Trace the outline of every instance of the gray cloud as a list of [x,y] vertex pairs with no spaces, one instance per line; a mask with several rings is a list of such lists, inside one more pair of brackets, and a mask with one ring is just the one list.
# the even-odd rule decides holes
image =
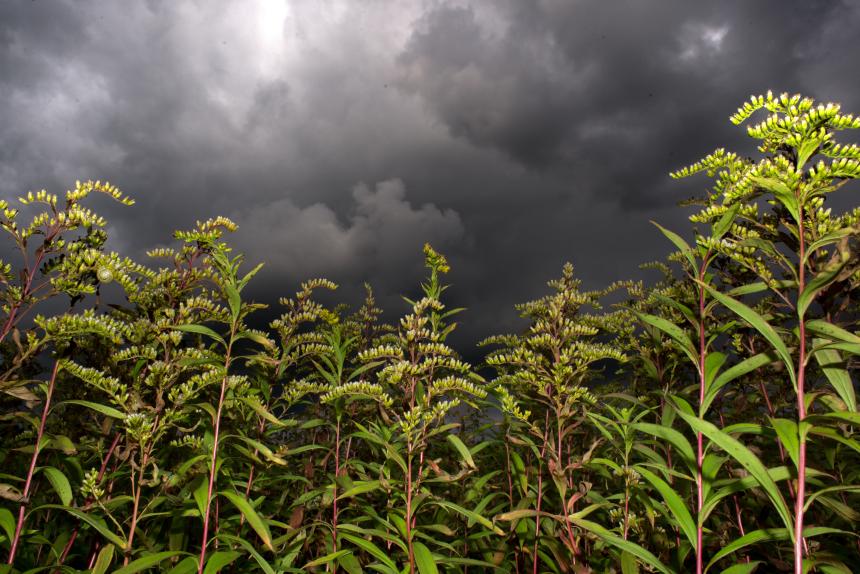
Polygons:
[[658,257],[668,248],[647,221],[652,218],[681,231],[689,228],[675,202],[702,191],[704,181],[671,182],[665,174],[722,145],[751,149],[745,135],[725,120],[744,98],[767,89],[798,91],[860,111],[860,83],[854,70],[860,7],[852,2],[779,1],[702,3],[681,1],[445,0],[142,2],[0,2],[0,192],[4,197],[44,187],[58,192],[80,178],[110,179],[139,201],[133,209],[120,209],[101,201],[97,206],[111,219],[114,244],[136,255],[168,239],[172,230],[221,213],[236,218],[242,227],[234,239],[249,261],[268,262],[253,293],[268,300],[294,291],[298,280],[323,273],[344,284],[347,298],[357,296],[360,281],[370,280],[395,313],[403,309],[395,294],[414,295],[421,273],[420,245],[430,240],[450,256],[453,303],[466,306],[464,341],[516,326],[512,304],[537,295],[569,259],[591,287],[632,275],[637,263]]
[[[286,276],[298,282],[309,277],[327,277],[345,284],[351,294],[365,281],[396,268],[409,279],[420,277],[422,249],[424,242],[430,242],[443,252],[455,249],[464,241],[464,228],[459,214],[449,209],[441,209],[430,203],[415,207],[407,198],[405,185],[400,179],[389,179],[371,187],[361,182],[352,189],[352,205],[345,220],[327,205],[319,202],[300,208],[289,197],[234,213],[233,218],[240,227],[234,238],[239,251],[259,254],[262,241],[265,255],[265,272],[261,277],[282,278]],[[401,279],[397,285],[385,284],[383,295],[391,298],[391,287],[403,289],[412,287]]]

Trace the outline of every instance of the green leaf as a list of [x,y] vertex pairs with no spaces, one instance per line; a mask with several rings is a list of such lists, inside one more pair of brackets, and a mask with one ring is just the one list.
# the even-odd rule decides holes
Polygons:
[[64,506],[69,506],[73,499],[73,492],[68,479],[60,470],[52,466],[41,468],[41,472],[46,476],[52,487],[59,497]]
[[795,467],[799,467],[799,435],[797,423],[791,420],[780,418],[772,418],[771,423],[780,441],[794,463]]
[[304,570],[314,567],[329,563],[336,560],[342,556],[350,553],[350,550],[340,550],[335,552],[330,553],[323,556],[315,559],[305,564],[302,568]]
[[620,537],[614,534],[599,524],[586,520],[578,518],[572,515],[570,519],[575,525],[594,534],[608,544],[615,547],[624,552],[628,552],[658,571],[664,574],[673,574],[673,571],[663,564],[657,557],[647,550],[636,544]]
[[637,430],[663,439],[671,444],[679,453],[684,461],[690,469],[695,470],[695,466],[696,456],[692,447],[687,439],[678,431],[670,427],[649,423],[635,423],[631,426]]
[[112,407],[99,403],[82,400],[67,400],[57,404],[57,406],[68,404],[83,406],[112,418],[123,420],[126,416],[124,413]]
[[156,566],[165,560],[183,553],[179,551],[166,551],[144,556],[133,561],[126,566],[113,572],[113,574],[133,574],[144,571]]
[[[230,535],[220,534],[218,536],[226,541],[237,543],[241,545],[257,562],[261,569],[267,574],[276,574],[275,570],[272,567],[258,551],[254,547],[251,543],[242,538]],[[196,569],[196,561],[195,563],[195,571]]]
[[482,525],[491,530],[500,536],[504,534],[502,530],[485,517],[477,513],[454,503],[448,501],[440,500],[432,503],[440,507],[452,510],[469,519]]
[[5,533],[8,540],[12,540],[14,537],[14,532],[16,528],[16,521],[11,511],[5,508],[0,508],[0,528],[2,528]]
[[721,572],[721,574],[750,574],[757,569],[759,565],[765,563],[762,561],[751,561],[737,564],[729,567]]
[[681,496],[664,480],[641,465],[636,465],[637,472],[656,488],[660,493],[670,511],[678,523],[682,531],[690,542],[692,547],[696,549],[697,541],[697,526],[690,512],[687,508]]
[[413,544],[413,550],[416,564],[420,574],[438,574],[438,571],[434,557],[428,548],[420,542],[416,541]]
[[448,434],[446,438],[453,445],[460,455],[463,460],[470,469],[475,469],[476,467],[470,451],[468,448],[456,434]]
[[168,574],[195,574],[198,570],[198,562],[197,558],[193,556],[189,556],[182,560],[174,567],[170,570]]
[[91,574],[105,574],[110,566],[113,559],[115,546],[113,545],[105,545],[100,551],[92,570]]
[[185,324],[172,327],[172,329],[187,332],[194,333],[206,336],[218,342],[222,345],[226,347],[226,343],[223,338],[210,328],[203,325],[191,324]]
[[856,232],[854,228],[850,227],[844,227],[829,232],[810,244],[806,250],[806,260],[813,255],[815,251],[821,248],[834,243],[845,237],[851,235]]
[[241,297],[238,290],[232,285],[228,283],[223,285],[223,289],[227,297],[232,319],[235,323],[236,318],[237,319],[241,309]]
[[729,208],[723,215],[712,227],[712,238],[715,240],[720,240],[731,227],[733,223],[741,205],[740,203],[736,203],[729,207]]
[[748,358],[721,373],[716,379],[706,390],[705,399],[700,408],[700,413],[706,413],[713,401],[716,397],[720,389],[737,378],[775,361],[778,359],[769,353],[762,353]]
[[201,518],[204,518],[206,511],[208,500],[208,484],[205,476],[200,476],[200,484],[193,490],[192,494],[197,506]]
[[621,556],[621,562],[622,574],[639,574],[640,571],[638,563],[634,555],[626,551],[622,551]]
[[79,509],[67,506],[52,504],[45,504],[33,510],[50,509],[56,509],[64,511],[87,523],[103,536],[110,542],[119,548],[124,549],[126,545],[125,540],[112,532],[101,518],[89,514]]
[[800,224],[800,211],[798,201],[794,192],[784,183],[774,178],[758,177],[754,177],[750,179],[757,185],[771,192],[776,198],[789,212],[796,223]]
[[269,422],[278,426],[286,426],[284,422],[279,419],[274,415],[255,397],[241,397],[239,400],[249,406],[253,410],[262,418]]
[[[762,542],[781,541],[793,539],[793,532],[791,529],[779,528],[772,528],[770,529],[762,529],[750,532],[743,536],[734,540],[723,547],[712,557],[705,569],[706,572],[721,559],[745,547]],[[823,534],[847,534],[846,532],[838,529],[826,527],[809,527],[803,529],[803,537],[808,538]]]
[[243,514],[245,518],[261,539],[266,547],[273,551],[272,540],[271,533],[267,524],[245,498],[231,491],[222,491],[220,494],[226,498]]
[[850,259],[840,259],[836,264],[828,265],[820,272],[813,277],[806,285],[803,291],[798,297],[797,308],[798,315],[802,320],[809,306],[815,299],[819,292],[836,280],[847,263]]
[[[845,363],[838,351],[831,349],[820,349],[814,352],[814,356],[826,377],[840,398],[850,410],[856,412],[857,408],[856,396],[854,386],[850,375],[845,367]],[[816,347],[825,342],[821,339],[814,339],[813,343]]]
[[696,261],[691,248],[687,242],[677,234],[661,226],[655,222],[651,221],[675,246],[686,258],[693,270],[695,270],[697,266]]
[[688,357],[698,370],[699,363],[698,354],[687,333],[682,329],[673,323],[661,317],[649,314],[641,313],[637,313],[641,320],[659,329],[668,335]]
[[373,480],[371,481],[355,481],[352,487],[346,490],[336,498],[339,500],[352,497],[379,489],[381,484],[379,480]]
[[705,378],[706,388],[711,384],[728,358],[724,353],[718,352],[712,352],[707,354],[705,361]]
[[845,329],[824,320],[817,319],[806,321],[806,329],[810,331],[828,338],[856,344],[860,344],[860,336],[850,332]]
[[387,554],[371,542],[363,538],[340,532],[339,537],[352,543],[353,544],[379,560],[382,564],[388,567],[392,572],[396,573],[400,572],[396,565]]
[[241,554],[240,552],[232,551],[216,551],[207,559],[204,574],[215,574],[238,558]]
[[758,331],[769,342],[785,365],[795,390],[797,389],[796,375],[792,358],[785,343],[773,328],[764,318],[751,308],[737,300],[719,292],[706,284],[702,283],[712,297],[734,312]]
[[791,513],[778,487],[769,474],[762,462],[745,446],[736,439],[725,433],[709,422],[700,419],[678,410],[678,414],[697,432],[701,432],[730,455],[748,471],[765,491],[787,528],[791,530],[793,522]]

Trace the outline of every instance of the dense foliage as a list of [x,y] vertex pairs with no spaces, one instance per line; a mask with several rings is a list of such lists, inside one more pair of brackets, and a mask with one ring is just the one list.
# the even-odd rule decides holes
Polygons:
[[93,193],[131,204],[114,186],[99,182],[78,183],[63,199],[43,191],[20,198],[22,211],[2,200],[0,225],[12,241],[0,271],[2,314],[0,318],[0,544],[8,572],[219,572],[492,572],[797,572],[847,573],[860,571],[860,414],[857,403],[860,208],[835,216],[827,206],[828,195],[860,175],[860,147],[836,141],[838,131],[860,128],[860,119],[796,95],[752,97],[730,120],[737,125],[763,114],[747,133],[759,141],[759,160],[720,149],[673,177],[706,172],[715,182],[694,215],[691,235],[658,227],[674,250],[667,259],[647,266],[660,274],[654,284],[630,281],[586,292],[568,264],[545,296],[517,307],[530,326],[524,332],[485,340],[486,363],[471,366],[446,342],[462,310],[449,308],[444,297],[448,261],[428,245],[424,252],[428,276],[398,323],[383,325],[371,291],[357,311],[320,304],[316,293],[337,287],[323,278],[307,282],[280,303],[283,313],[263,331],[249,328],[249,317],[263,307],[242,296],[254,273],[224,240],[235,225],[222,217],[175,234],[177,247],[155,249],[147,266],[106,250],[105,220],[84,205]]

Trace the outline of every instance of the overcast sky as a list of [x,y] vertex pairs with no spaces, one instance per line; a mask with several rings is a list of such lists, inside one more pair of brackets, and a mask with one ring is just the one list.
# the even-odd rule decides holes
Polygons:
[[767,90],[800,92],[860,113],[860,1],[534,0],[412,0],[102,1],[6,0],[0,3],[0,194],[5,197],[43,188],[60,193],[79,179],[108,179],[138,201],[132,209],[98,203],[111,222],[112,247],[142,260],[144,250],[170,241],[171,231],[215,215],[231,216],[241,227],[232,240],[251,262],[267,262],[250,294],[268,303],[295,291],[300,280],[322,275],[342,284],[342,297],[358,302],[361,282],[370,281],[387,310],[402,312],[398,294],[414,296],[422,271],[421,246],[427,240],[452,260],[450,303],[470,308],[462,318],[468,341],[516,327],[514,304],[539,295],[568,259],[590,288],[635,275],[638,263],[662,257],[669,246],[648,222],[651,218],[686,233],[691,229],[677,201],[702,192],[708,180],[673,182],[667,174],[717,147],[747,146],[746,135],[726,120],[744,99]]

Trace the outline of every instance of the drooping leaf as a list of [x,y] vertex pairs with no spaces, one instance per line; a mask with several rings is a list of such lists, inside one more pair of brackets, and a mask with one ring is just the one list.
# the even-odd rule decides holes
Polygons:
[[662,439],[670,443],[679,453],[684,461],[691,469],[695,469],[695,464],[696,456],[692,447],[687,439],[678,431],[670,427],[649,423],[633,423],[632,427],[638,430]]
[[684,256],[690,264],[692,270],[697,269],[696,261],[691,248],[687,242],[677,234],[667,229],[652,221],[651,223],[657,227],[675,246]]
[[203,573],[206,574],[215,574],[231,563],[241,556],[241,552],[231,551],[217,551],[212,553],[206,561],[206,564]]
[[56,404],[58,406],[68,404],[83,406],[92,410],[96,411],[109,417],[122,420],[125,419],[126,415],[117,409],[100,403],[82,400],[67,400]]
[[450,433],[445,438],[453,445],[460,455],[463,461],[469,468],[474,469],[476,468],[476,466],[471,453],[467,446],[462,441],[457,435]]
[[798,426],[796,422],[791,420],[780,418],[774,418],[770,421],[780,441],[797,468],[799,465],[799,438]]
[[797,389],[796,373],[791,355],[785,343],[770,324],[764,318],[751,308],[737,300],[719,292],[706,284],[702,284],[711,295],[715,299],[734,312],[758,331],[771,345],[784,364],[791,380],[793,387]]
[[339,537],[350,542],[354,545],[358,547],[377,559],[385,566],[389,568],[389,572],[393,572],[394,574],[398,574],[399,570],[387,554],[370,541],[350,534],[340,533]]
[[110,542],[119,548],[124,549],[126,544],[125,540],[110,530],[103,519],[77,508],[62,505],[52,504],[45,504],[33,510],[50,509],[55,509],[64,511],[87,523],[103,536]]
[[312,560],[304,565],[302,568],[304,570],[330,563],[345,555],[351,552],[348,550],[338,550],[340,551],[333,552]]
[[696,523],[692,516],[683,499],[667,482],[640,464],[636,466],[637,472],[656,488],[663,498],[669,510],[677,522],[693,548],[695,548],[697,543],[697,530]]
[[737,378],[773,362],[778,359],[770,353],[761,353],[746,359],[724,371],[706,388],[705,399],[700,409],[700,414],[707,412],[714,399],[715,399],[720,389]]
[[664,574],[673,574],[673,570],[670,569],[665,565],[651,552],[632,542],[614,534],[602,526],[597,523],[571,516],[571,521],[579,527],[594,534],[608,544],[617,548],[623,552],[629,553],[635,556],[656,570]]
[[226,346],[226,343],[220,335],[210,328],[203,325],[190,324],[180,325],[171,327],[176,330],[203,335],[220,343],[221,345]]
[[694,365],[698,368],[699,361],[698,354],[691,341],[688,334],[682,329],[673,323],[661,317],[649,314],[641,313],[637,313],[641,320],[659,329],[668,335],[675,342],[679,349],[683,351]]
[[229,500],[243,515],[249,524],[259,536],[265,546],[273,551],[271,532],[267,524],[245,498],[231,491],[223,491],[219,493]]
[[764,177],[755,177],[751,178],[754,183],[772,193],[776,198],[787,210],[792,216],[796,224],[800,222],[800,212],[798,200],[794,192],[784,183],[774,178]]
[[92,570],[92,574],[105,574],[110,566],[113,559],[115,546],[113,545],[105,545],[99,552]]
[[422,542],[415,541],[413,544],[413,548],[416,565],[420,574],[439,574],[435,559],[429,549]]
[[40,468],[40,470],[46,477],[64,506],[68,506],[72,503],[73,495],[72,489],[68,478],[60,470],[52,466]]
[[[840,398],[850,410],[855,412],[858,410],[854,386],[850,374],[845,367],[845,363],[838,351],[831,349],[819,349],[814,354],[815,358],[826,377]],[[821,339],[814,339],[813,342],[816,347],[825,342]]]
[[179,551],[165,551],[147,555],[130,562],[127,566],[117,569],[113,574],[134,574],[148,570],[156,566],[165,560],[183,553]]
[[787,528],[791,530],[793,522],[791,513],[778,487],[768,473],[767,469],[758,457],[744,445],[709,422],[690,415],[679,410],[678,414],[697,432],[701,432],[730,455],[748,471],[756,480],[769,497],[775,509]]

